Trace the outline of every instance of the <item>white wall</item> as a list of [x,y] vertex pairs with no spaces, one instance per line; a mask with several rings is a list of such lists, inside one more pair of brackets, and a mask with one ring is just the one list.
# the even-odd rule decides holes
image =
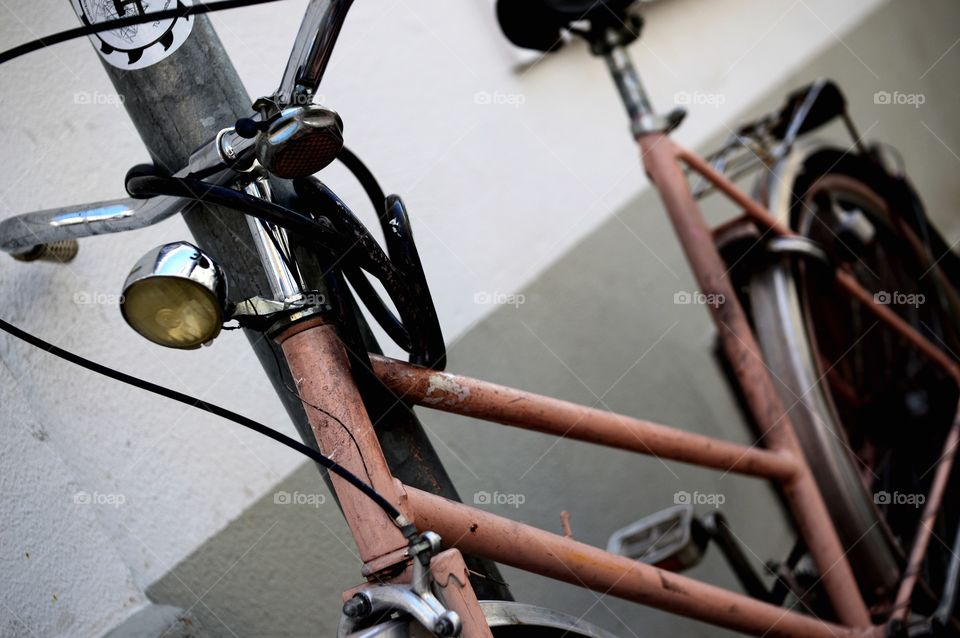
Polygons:
[[[353,10],[320,93],[344,118],[347,142],[378,173],[385,188],[403,195],[412,213],[418,241],[447,337],[453,339],[490,310],[476,295],[514,292],[645,185],[623,114],[602,64],[576,45],[517,73],[518,54],[501,40],[487,0],[359,2]],[[77,370],[7,337],[1,337],[0,494],[0,634],[89,635],[100,633],[142,602],[141,591],[216,532],[297,465],[299,459],[284,449],[206,416]],[[126,328],[113,302],[129,266],[151,246],[188,236],[182,221],[170,220],[149,230],[83,241],[79,257],[67,267],[0,260],[0,316],[56,343],[99,361],[225,405],[294,434],[243,338],[232,332],[199,352],[172,352],[148,344]],[[780,76],[831,43],[881,2],[824,0],[672,0],[650,7],[645,37],[632,50],[657,106],[670,109],[678,92],[720,95],[723,105],[696,104],[676,137],[691,146],[721,131],[744,106],[764,93]],[[0,177],[0,215],[118,196],[127,167],[147,158],[123,110],[107,104],[78,104],[77,95],[110,96],[112,90],[89,43],[73,41],[0,67],[0,124],[6,169]],[[293,1],[216,16],[214,22],[252,95],[273,91],[306,3]],[[5,0],[0,6],[2,47],[76,24],[67,0]],[[325,177],[370,219],[356,186],[335,168]],[[478,94],[501,96],[517,105],[479,103]]]

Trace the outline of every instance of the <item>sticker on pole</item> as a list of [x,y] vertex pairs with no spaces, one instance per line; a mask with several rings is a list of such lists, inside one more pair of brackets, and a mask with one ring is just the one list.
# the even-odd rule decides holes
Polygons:
[[[94,34],[90,37],[101,56],[112,66],[128,70],[140,69],[155,64],[172,54],[188,37],[192,29],[194,18],[188,15],[182,15],[172,18],[152,21]],[[70,0],[85,26],[117,19],[145,15],[155,12],[173,9],[184,9],[192,4],[192,0]]]

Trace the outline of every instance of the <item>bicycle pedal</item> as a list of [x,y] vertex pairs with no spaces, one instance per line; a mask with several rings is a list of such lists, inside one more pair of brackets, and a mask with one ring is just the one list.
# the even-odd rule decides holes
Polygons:
[[700,533],[701,526],[694,516],[693,506],[689,504],[680,504],[651,514],[614,532],[609,539],[607,551],[671,571],[681,571],[697,565],[704,555],[708,539],[705,534]]

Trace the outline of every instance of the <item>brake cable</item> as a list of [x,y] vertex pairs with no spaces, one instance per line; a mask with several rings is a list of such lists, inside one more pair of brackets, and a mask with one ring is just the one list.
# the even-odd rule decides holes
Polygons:
[[254,431],[294,450],[314,461],[345,480],[380,507],[403,532],[408,539],[415,538],[417,528],[397,508],[371,486],[341,465],[314,449],[280,432],[242,415],[217,405],[114,369],[58,347],[5,321],[0,318],[0,329],[17,338],[39,349],[85,369],[109,378],[210,413]]

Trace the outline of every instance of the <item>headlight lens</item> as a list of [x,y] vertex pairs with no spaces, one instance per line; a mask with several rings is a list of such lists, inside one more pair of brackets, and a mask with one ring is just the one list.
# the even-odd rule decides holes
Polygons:
[[124,294],[123,314],[128,323],[138,332],[151,341],[168,347],[194,349],[219,335],[222,319],[222,312],[212,294],[203,287],[189,280],[170,277],[153,277],[133,283]]
[[223,271],[211,258],[198,248],[185,241],[158,247],[143,257],[132,270],[125,284],[121,310],[126,322],[140,334],[152,342],[172,348],[193,349],[215,338],[219,333],[223,322],[226,303],[226,285]]

